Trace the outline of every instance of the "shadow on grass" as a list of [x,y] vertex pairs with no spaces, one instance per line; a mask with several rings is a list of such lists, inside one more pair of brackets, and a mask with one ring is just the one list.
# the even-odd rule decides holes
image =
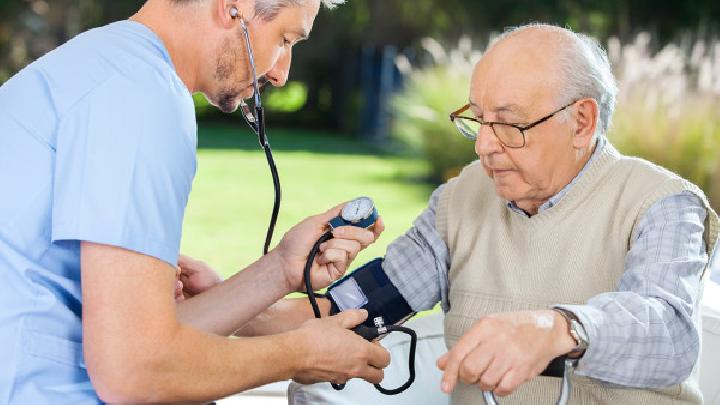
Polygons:
[[[324,154],[361,155],[386,156],[389,154],[378,147],[366,144],[359,140],[347,135],[334,134],[329,132],[306,130],[293,130],[278,128],[268,128],[267,135],[273,151],[296,152],[308,152]],[[199,123],[198,149],[226,149],[249,150],[260,150],[260,146],[256,135],[244,125],[208,124]]]

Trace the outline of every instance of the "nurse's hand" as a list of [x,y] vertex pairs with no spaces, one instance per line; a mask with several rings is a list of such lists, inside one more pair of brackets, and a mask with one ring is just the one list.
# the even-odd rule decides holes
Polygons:
[[[333,230],[334,238],[320,245],[320,253],[316,256],[311,272],[311,279],[314,289],[320,289],[326,287],[339,278],[345,273],[358,253],[376,240],[384,229],[383,219],[379,218],[371,230],[350,226],[339,227]],[[275,250],[281,261],[287,286],[290,291],[304,291],[303,276],[303,271],[308,255],[314,244],[328,228],[327,222],[339,215],[345,203],[343,203],[321,214],[307,218],[289,230],[284,236]]]
[[304,384],[308,384],[327,381],[342,384],[353,378],[361,378],[371,383],[376,384],[382,382],[384,375],[383,369],[390,363],[390,353],[380,345],[367,341],[349,329],[354,327],[364,321],[367,316],[367,312],[363,310],[348,310],[334,316],[308,320],[299,329],[289,332],[297,343],[302,360],[301,365],[297,371],[292,377],[295,381]]
[[201,293],[209,289],[223,281],[222,277],[213,269],[209,265],[202,261],[194,259],[188,256],[180,254],[178,261],[178,267],[180,271],[179,278],[183,286],[182,290],[185,298],[189,298]]
[[185,298],[190,298],[207,290],[223,281],[221,276],[206,263],[192,258],[188,256],[180,254],[177,267],[175,293],[175,300],[177,303],[182,302]]

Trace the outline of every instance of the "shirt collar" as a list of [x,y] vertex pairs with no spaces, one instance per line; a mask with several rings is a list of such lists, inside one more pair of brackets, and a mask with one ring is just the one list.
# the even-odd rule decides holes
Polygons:
[[[597,142],[595,149],[590,158],[573,180],[539,207],[538,214],[557,205],[561,199],[565,196],[572,187],[586,171],[591,164],[597,157],[605,146],[607,142],[606,138],[603,136],[599,136]],[[530,215],[518,206],[514,201],[511,201],[506,204],[508,208],[515,212],[523,215],[529,217]]]

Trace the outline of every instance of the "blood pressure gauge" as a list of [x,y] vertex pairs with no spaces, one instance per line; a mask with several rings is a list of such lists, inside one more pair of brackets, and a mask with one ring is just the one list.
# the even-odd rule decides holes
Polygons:
[[376,222],[378,215],[377,209],[375,207],[373,200],[368,197],[359,197],[349,202],[344,206],[340,215],[329,222],[330,227],[334,229],[341,226],[346,226],[350,225],[365,228],[369,228]]

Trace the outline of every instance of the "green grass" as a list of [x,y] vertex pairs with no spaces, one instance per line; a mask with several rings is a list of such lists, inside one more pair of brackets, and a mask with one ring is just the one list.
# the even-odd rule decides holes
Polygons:
[[[273,247],[291,226],[306,217],[326,210],[341,202],[363,195],[373,198],[386,225],[386,231],[376,243],[361,253],[353,264],[354,268],[375,257],[384,255],[387,244],[405,231],[425,206],[433,186],[418,180],[426,175],[428,166],[420,160],[384,154],[353,139],[325,133],[275,130],[271,129],[269,134],[281,180],[283,197],[280,214],[273,242]],[[260,257],[273,201],[272,181],[262,152],[255,137],[243,127],[201,125],[199,135],[198,168],[185,218],[181,252],[206,261],[226,277],[245,267]]]

